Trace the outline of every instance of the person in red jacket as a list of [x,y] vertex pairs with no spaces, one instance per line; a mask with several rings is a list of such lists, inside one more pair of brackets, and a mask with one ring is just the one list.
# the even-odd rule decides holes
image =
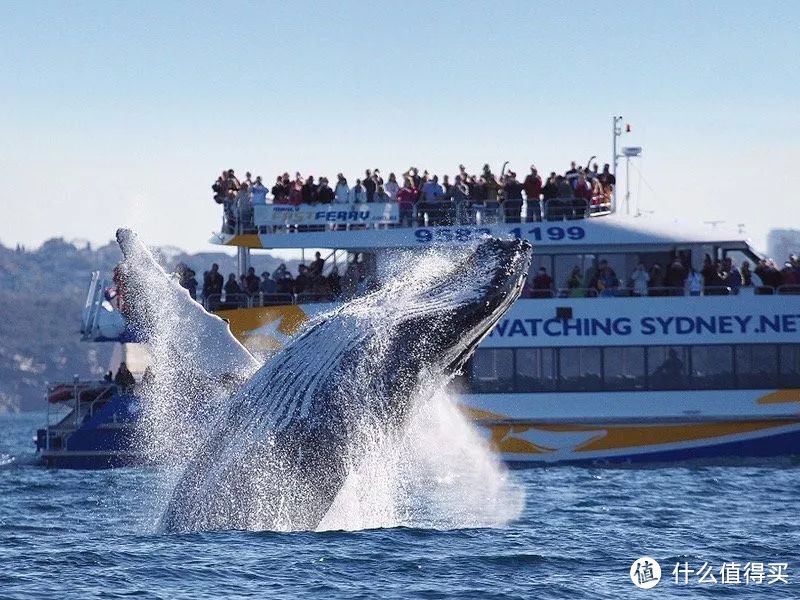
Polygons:
[[539,175],[535,166],[531,165],[531,172],[524,181],[523,187],[526,197],[526,222],[541,221],[541,216],[540,196],[542,191],[543,183],[542,179]]
[[399,210],[400,222],[402,225],[409,226],[412,224],[413,210],[415,204],[419,196],[419,190],[415,187],[411,177],[406,177],[402,188],[397,192],[397,200],[399,204]]

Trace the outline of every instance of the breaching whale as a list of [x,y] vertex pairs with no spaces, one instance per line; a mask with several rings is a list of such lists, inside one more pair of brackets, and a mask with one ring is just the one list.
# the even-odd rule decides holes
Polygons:
[[[461,369],[476,347],[520,294],[530,265],[531,247],[526,241],[486,239],[468,251],[458,251],[449,266],[429,276],[389,278],[378,290],[342,305],[307,325],[253,374],[253,359],[231,335],[220,335],[218,318],[196,309],[186,293],[158,267],[132,231],[120,230],[117,237],[126,259],[126,274],[131,281],[143,275],[142,269],[156,269],[160,281],[169,288],[173,307],[192,320],[194,330],[210,327],[215,333],[203,339],[214,347],[193,345],[193,350],[226,356],[227,369],[240,370],[248,380],[217,411],[174,488],[161,521],[164,530],[173,532],[215,529],[276,528],[298,530],[316,529],[351,470],[358,463],[367,438],[377,433],[401,434],[416,406]],[[131,312],[144,328],[148,319],[159,316],[156,305],[168,290],[152,293],[142,284],[132,302],[141,306]]]

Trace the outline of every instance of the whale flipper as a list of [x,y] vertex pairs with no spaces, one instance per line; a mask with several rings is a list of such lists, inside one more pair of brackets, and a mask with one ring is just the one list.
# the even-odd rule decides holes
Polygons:
[[261,365],[230,332],[227,323],[215,315],[209,313],[198,303],[191,298],[187,290],[181,287],[175,278],[169,276],[158,263],[133,230],[119,229],[115,235],[125,258],[121,265],[125,282],[125,314],[131,326],[146,340],[159,336],[159,332],[168,330],[170,351],[177,362],[212,379],[231,377],[244,379],[257,370]]

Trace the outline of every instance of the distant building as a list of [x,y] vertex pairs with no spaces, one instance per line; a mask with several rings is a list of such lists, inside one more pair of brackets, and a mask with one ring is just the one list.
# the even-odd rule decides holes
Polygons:
[[778,261],[784,261],[792,254],[800,254],[800,230],[790,229],[771,229],[767,237],[768,251],[768,255]]

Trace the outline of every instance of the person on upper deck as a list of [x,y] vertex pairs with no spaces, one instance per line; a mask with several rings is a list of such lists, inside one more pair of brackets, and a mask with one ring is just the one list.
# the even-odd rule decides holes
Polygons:
[[334,202],[335,196],[334,191],[330,188],[329,183],[327,177],[320,177],[320,184],[317,191],[317,202],[321,204],[330,204]]
[[399,219],[401,224],[405,226],[411,226],[414,205],[418,196],[418,191],[414,186],[413,181],[411,177],[406,177],[404,181],[404,185],[399,191],[397,195],[397,200],[399,204]]
[[288,196],[288,191],[285,187],[283,183],[283,179],[281,175],[277,176],[275,185],[272,187],[271,191],[273,198],[273,204],[285,204]]
[[365,190],[366,200],[368,202],[373,202],[375,194],[377,188],[377,184],[373,178],[372,173],[368,168],[365,172],[365,177],[363,181],[363,186]]
[[534,165],[531,165],[530,169],[531,171],[526,177],[524,181],[523,186],[526,198],[526,222],[541,221],[541,204],[540,197],[542,192],[543,184],[542,179]]
[[337,176],[337,183],[334,192],[335,202],[344,204],[350,202],[350,190],[346,179],[341,172]]
[[614,175],[610,171],[610,166],[607,162],[604,166],[601,174],[597,177],[600,182],[605,196],[610,200],[613,190],[616,185],[616,180]]
[[295,206],[302,204],[303,200],[303,190],[304,182],[300,173],[296,173],[295,179],[292,183],[289,190],[288,203]]
[[395,201],[397,199],[397,195],[400,189],[400,187],[397,181],[394,173],[390,173],[388,181],[385,183],[384,188],[391,201]]
[[503,180],[502,188],[504,195],[503,206],[506,222],[513,223],[519,223],[521,218],[522,198],[523,185],[517,180],[515,171],[509,171]]
[[421,192],[422,200],[427,203],[434,203],[440,201],[444,195],[444,190],[438,182],[438,176],[434,175],[432,179],[426,182],[423,186]]
[[390,202],[391,198],[387,194],[383,185],[379,185],[376,192],[375,196],[374,201],[378,203],[383,203]]
[[359,203],[363,203],[367,201],[366,190],[360,179],[357,179],[355,185],[350,191],[349,198],[349,202],[353,204]]
[[266,197],[269,190],[263,184],[261,176],[257,176],[256,179],[251,188],[251,201],[252,205],[266,205]]
[[558,175],[560,176],[556,176],[556,198],[561,199],[570,199],[574,198],[574,190],[567,179],[565,177]]
[[570,169],[565,172],[564,177],[569,185],[574,189],[574,188],[577,183],[579,175],[579,171],[576,167],[576,161],[571,161],[570,165]]
[[489,165],[485,164],[483,168],[483,173],[482,177],[485,190],[486,200],[488,202],[497,202],[500,186],[495,176],[491,171]]
[[302,202],[305,204],[317,204],[317,186],[314,181],[314,176],[309,176],[305,181],[302,188]]

